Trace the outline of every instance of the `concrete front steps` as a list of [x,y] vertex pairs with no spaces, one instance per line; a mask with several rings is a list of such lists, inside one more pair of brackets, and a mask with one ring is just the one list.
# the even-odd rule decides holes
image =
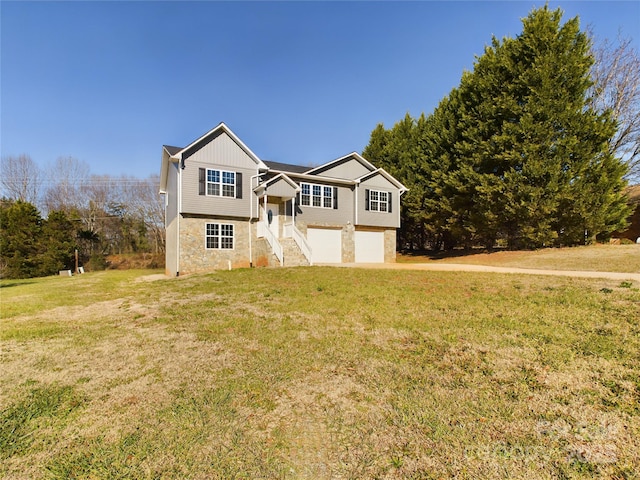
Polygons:
[[303,266],[308,266],[309,262],[304,255],[293,238],[282,238],[278,240],[283,247],[284,267]]

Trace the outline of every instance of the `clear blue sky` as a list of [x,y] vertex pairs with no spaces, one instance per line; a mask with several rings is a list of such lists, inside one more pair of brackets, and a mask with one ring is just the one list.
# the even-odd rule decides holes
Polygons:
[[[90,164],[92,173],[144,177],[159,171],[162,144],[184,146],[223,121],[262,159],[306,165],[319,164],[365,147],[372,129],[381,121],[389,128],[408,112],[414,116],[432,111],[442,97],[458,84],[463,70],[472,68],[475,56],[495,37],[515,36],[521,32],[521,19],[544,1],[499,2],[101,2],[0,2],[1,28],[1,156],[27,153],[43,167],[61,156],[73,156]],[[578,15],[583,27],[591,25],[597,37],[615,38],[619,29],[640,46],[640,1],[549,2],[550,8],[562,7],[565,20]]]

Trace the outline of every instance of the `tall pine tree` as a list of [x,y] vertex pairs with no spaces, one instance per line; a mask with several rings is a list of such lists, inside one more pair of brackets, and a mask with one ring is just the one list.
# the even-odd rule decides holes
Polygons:
[[408,116],[390,131],[378,125],[365,152],[372,161],[397,166],[393,173],[414,190],[404,219],[410,229],[422,228],[431,245],[448,247],[480,244],[490,247],[502,241],[511,248],[531,248],[562,244],[568,245],[589,242],[622,227],[628,214],[623,191],[625,167],[621,160],[613,157],[606,144],[616,132],[616,126],[609,112],[596,112],[589,105],[591,55],[589,37],[580,30],[577,17],[562,24],[562,12],[545,7],[532,11],[523,21],[523,32],[515,38],[495,39],[476,60],[473,72],[465,72],[460,83],[419,126]]

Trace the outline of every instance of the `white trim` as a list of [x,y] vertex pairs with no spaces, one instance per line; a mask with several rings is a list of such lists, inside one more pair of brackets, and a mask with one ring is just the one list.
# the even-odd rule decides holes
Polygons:
[[[211,168],[207,167],[205,170],[205,196],[211,197],[232,198],[237,198],[236,185],[236,178],[237,172],[230,170],[224,170],[215,168]],[[209,182],[208,177],[208,171],[219,172],[220,174],[220,182]],[[217,195],[213,194],[209,194],[208,189],[208,185],[209,183],[220,186],[220,193]],[[233,174],[233,184],[225,184],[223,181],[223,173],[229,173]],[[233,188],[233,195],[223,195],[223,185],[231,185]]]
[[182,160],[182,156],[184,152],[198,143],[207,137],[214,134],[219,130],[221,130],[228,134],[252,159],[257,164],[259,169],[269,170],[268,168],[264,163],[239,137],[228,127],[222,121],[221,123],[200,137],[193,141],[176,154],[175,156]]
[[305,173],[310,174],[315,171],[327,168],[336,163],[349,159],[350,157],[355,159],[359,162],[364,166],[372,171],[376,170],[376,167],[355,151],[336,159],[322,165],[315,167]]
[[256,195],[261,195],[266,191],[268,186],[277,182],[282,179],[293,188],[296,193],[300,192],[301,188],[285,173],[283,172],[268,180],[263,183],[257,185],[253,190]]
[[359,193],[359,189],[360,185],[357,183],[355,186],[354,190],[355,200],[355,211],[354,226],[359,224],[358,223],[358,211],[359,213],[358,206],[359,202],[358,201]]
[[379,168],[374,171],[368,173],[360,177],[355,180],[356,182],[361,183],[367,179],[379,174],[381,175],[401,191],[400,195],[409,190],[402,183],[397,180],[382,168]]
[[[334,209],[334,187],[329,185],[314,183],[301,182],[300,187],[300,201],[299,205],[303,207],[317,208],[330,209]],[[309,205],[303,203],[303,195],[304,197],[302,186],[307,185],[310,187],[309,192]],[[314,195],[313,190],[314,186],[320,188],[320,205],[313,205],[313,198],[319,195]],[[331,202],[331,206],[325,206],[324,203],[325,198],[328,198],[325,195],[325,189],[330,189],[331,193],[330,198]]]
[[180,222],[182,207],[182,171],[179,167],[177,170],[177,195],[177,200],[176,219],[177,223],[176,240],[176,276],[179,276],[180,268],[180,245],[181,229]]
[[[387,214],[390,213],[388,208],[389,202],[389,197],[393,193],[386,190],[376,190],[369,188],[369,207],[368,211],[370,212]],[[372,199],[371,197],[374,192],[377,194],[378,198],[377,200],[372,200],[377,203],[378,206],[376,210],[371,209]],[[386,195],[386,200],[383,202],[380,200],[380,194],[383,193]],[[382,203],[386,205],[386,210],[380,210],[380,205]]]
[[[226,251],[235,250],[236,242],[236,231],[235,224],[231,223],[226,223],[206,221],[205,223],[204,242],[205,251],[213,250],[217,251],[222,250]],[[210,225],[218,225],[218,236],[208,235],[207,228]],[[218,238],[218,247],[207,247],[207,238]],[[232,238],[232,248],[222,248],[222,239],[224,238]],[[227,235],[223,236],[222,233],[222,226],[230,226],[232,229],[232,233],[231,237]]]
[[335,177],[328,177],[317,175],[311,175],[304,173],[296,173],[279,170],[269,170],[272,172],[281,174],[285,174],[289,177],[298,178],[306,180],[320,181],[328,183],[344,185],[353,185],[357,182],[353,180],[334,178]]

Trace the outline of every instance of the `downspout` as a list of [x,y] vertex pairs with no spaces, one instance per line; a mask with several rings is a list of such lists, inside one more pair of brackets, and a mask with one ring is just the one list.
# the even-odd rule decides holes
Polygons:
[[178,200],[177,205],[177,214],[176,218],[177,224],[177,230],[176,255],[176,277],[180,276],[179,275],[180,269],[180,237],[181,233],[180,226],[180,222],[182,207],[182,175],[183,163],[181,158],[178,165],[177,186],[177,196]]
[[[259,178],[266,173],[259,174],[254,175],[250,177],[250,188],[249,199],[250,207],[249,230],[249,250],[250,268],[253,267],[252,246],[252,225],[251,223],[254,217],[253,216],[253,179],[256,178],[259,183]],[[256,195],[256,202],[260,201]],[[256,186],[259,184],[258,182]]]
[[359,182],[358,182],[356,183],[355,184],[355,219],[354,228],[355,230],[355,226],[358,225],[358,192]]
[[407,189],[401,189],[403,190],[399,190],[398,203],[397,211],[398,219],[397,224],[399,229],[401,226],[401,207],[400,209],[402,195],[408,191]]

